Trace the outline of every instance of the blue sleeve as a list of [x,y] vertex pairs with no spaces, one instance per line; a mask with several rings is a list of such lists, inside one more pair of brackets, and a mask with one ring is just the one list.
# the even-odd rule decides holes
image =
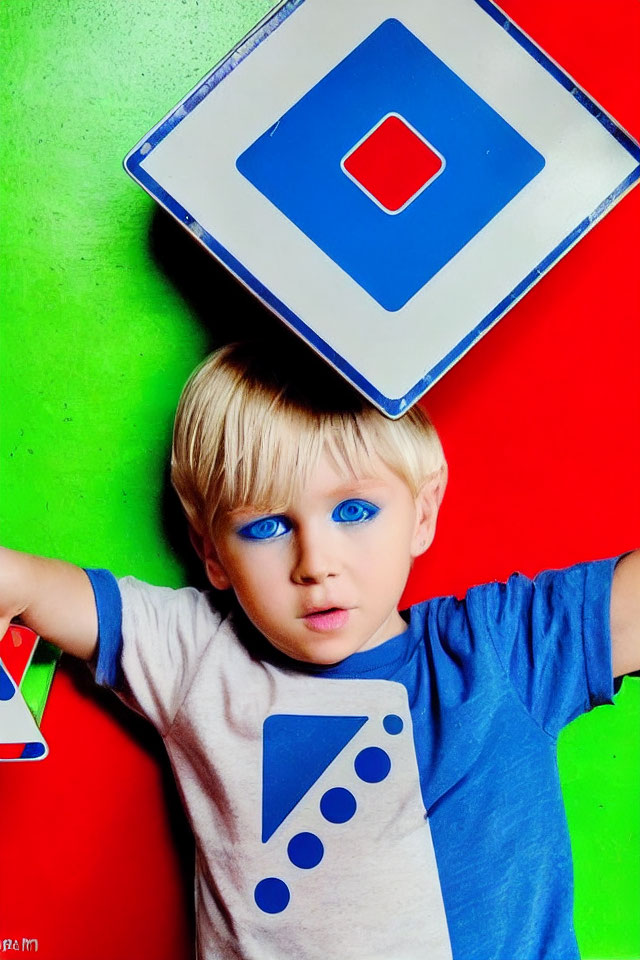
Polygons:
[[611,663],[610,612],[611,583],[616,559],[577,565],[563,570],[545,572],[531,580],[517,573],[505,583],[493,583],[471,591],[467,598],[484,618],[487,630],[504,669],[525,707],[544,730],[554,736],[572,719],[598,705],[613,702],[614,688]]
[[94,660],[95,678],[98,683],[107,686],[115,687],[120,679],[120,658],[122,646],[122,604],[120,592],[116,579],[109,571],[98,569],[86,569],[95,597],[98,621],[98,645]]

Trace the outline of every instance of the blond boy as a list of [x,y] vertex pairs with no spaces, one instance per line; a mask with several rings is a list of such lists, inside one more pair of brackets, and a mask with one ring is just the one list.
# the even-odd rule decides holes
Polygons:
[[639,554],[542,574],[532,582],[521,576],[471,589],[464,601],[443,597],[398,613],[412,561],[431,544],[446,480],[446,463],[434,428],[417,408],[395,423],[386,419],[346,386],[311,367],[291,377],[268,348],[236,345],[211,356],[185,388],[176,419],[171,474],[188,519],[191,535],[212,586],[236,598],[225,616],[217,594],[161,588],[7,550],[0,555],[0,628],[15,615],[64,649],[92,662],[97,678],[152,721],[164,739],[196,839],[197,951],[205,960],[298,960],[333,957],[345,960],[574,960],[578,955],[572,924],[571,856],[556,766],[555,739],[561,727],[583,711],[612,700],[613,678],[640,667]]

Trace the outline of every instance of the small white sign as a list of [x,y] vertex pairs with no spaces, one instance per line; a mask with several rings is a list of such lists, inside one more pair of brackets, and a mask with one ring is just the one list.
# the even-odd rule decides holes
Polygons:
[[47,755],[48,749],[43,737],[21,693],[0,659],[0,762],[7,760],[31,760],[42,759]]

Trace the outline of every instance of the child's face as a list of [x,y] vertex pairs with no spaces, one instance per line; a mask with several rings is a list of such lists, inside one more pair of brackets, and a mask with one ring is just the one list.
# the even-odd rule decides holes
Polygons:
[[360,477],[339,470],[329,458],[324,456],[307,485],[285,514],[266,514],[244,509],[232,513],[224,520],[214,546],[205,549],[205,563],[210,582],[219,589],[232,587],[247,616],[275,648],[297,660],[320,664],[334,664],[357,652],[371,648],[402,632],[407,627],[396,610],[414,557],[425,550],[432,538],[437,512],[437,499],[428,493],[414,498],[406,483],[378,460],[374,476]]

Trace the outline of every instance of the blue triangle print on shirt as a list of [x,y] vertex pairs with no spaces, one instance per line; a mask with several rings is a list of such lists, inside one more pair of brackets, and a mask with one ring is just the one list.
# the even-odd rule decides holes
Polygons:
[[280,825],[338,755],[367,721],[368,717],[303,715],[272,715],[263,722],[263,771],[262,842],[266,843]]

